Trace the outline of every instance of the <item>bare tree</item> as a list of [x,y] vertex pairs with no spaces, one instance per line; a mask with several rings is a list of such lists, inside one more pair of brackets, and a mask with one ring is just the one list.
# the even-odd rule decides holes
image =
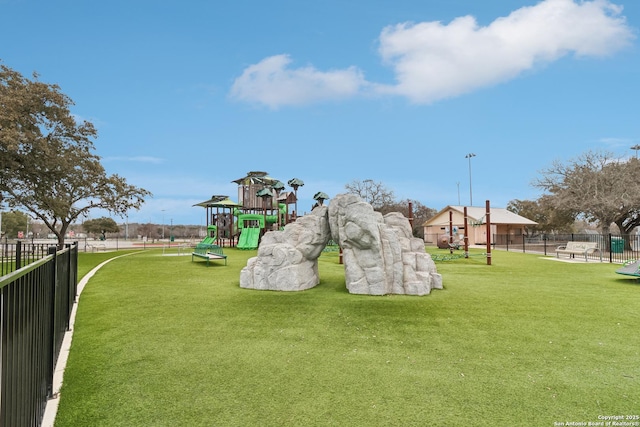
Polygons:
[[623,199],[628,201],[626,205],[621,205],[621,213],[614,221],[622,234],[630,234],[634,228],[640,226],[640,201],[632,202],[629,199],[639,199],[638,194],[640,187],[640,161],[636,158],[632,158],[627,162],[622,164],[621,178],[625,181],[620,183],[625,190],[623,194]]
[[140,224],[137,228],[137,232],[140,236],[145,237],[148,239],[151,238],[157,238],[160,236],[157,225],[155,225],[150,223],[146,223],[144,224]]
[[393,191],[389,189],[383,184],[379,182],[376,182],[370,179],[366,179],[362,181],[355,180],[345,185],[345,189],[350,193],[360,196],[363,200],[371,205],[374,209],[378,210],[384,206],[395,203]]
[[640,165],[637,159],[620,160],[608,152],[598,152],[590,151],[565,164],[557,160],[547,169],[541,171],[541,177],[534,182],[535,186],[550,193],[550,201],[556,208],[568,210],[581,215],[588,221],[596,221],[603,234],[609,234],[611,224],[618,224],[621,230],[629,230],[638,225],[640,218]]
[[401,212],[405,217],[409,218],[409,205],[412,204],[412,209],[411,216],[413,220],[412,229],[413,235],[417,237],[423,237],[424,229],[422,225],[424,222],[435,215],[436,209],[429,208],[414,200],[408,199],[400,201],[395,200],[394,192],[386,187],[383,183],[374,181],[370,179],[361,181],[355,180],[350,183],[345,185],[346,190],[352,194],[356,194],[372,206],[375,210],[380,212],[384,215],[391,212]]
[[402,201],[394,202],[377,209],[379,211],[384,215],[391,212],[397,212],[402,213],[405,217],[409,218],[410,216],[409,208],[411,203],[412,232],[413,236],[423,238],[424,236],[424,230],[423,223],[434,216],[437,212],[435,209],[427,207],[418,201],[407,199]]

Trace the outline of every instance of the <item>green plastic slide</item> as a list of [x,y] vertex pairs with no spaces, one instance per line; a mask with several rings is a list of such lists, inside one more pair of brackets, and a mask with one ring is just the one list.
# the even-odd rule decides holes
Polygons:
[[238,242],[237,249],[258,249],[258,244],[260,233],[260,228],[243,228]]

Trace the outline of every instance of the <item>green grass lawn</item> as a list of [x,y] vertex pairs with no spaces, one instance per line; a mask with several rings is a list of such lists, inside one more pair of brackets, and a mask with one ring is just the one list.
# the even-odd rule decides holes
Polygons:
[[[321,284],[310,290],[292,293],[240,289],[239,271],[256,252],[227,249],[228,266],[214,260],[208,268],[203,261],[191,262],[191,256],[162,256],[162,251],[150,250],[120,258],[105,265],[91,280],[80,297],[71,352],[64,378],[56,427],[76,426],[552,426],[556,423],[599,421],[599,416],[640,414],[640,281],[613,273],[618,265],[595,262],[578,264],[553,261],[536,255],[494,251],[490,267],[483,256],[436,263],[445,287],[426,296],[368,296],[348,294],[337,253],[325,253],[320,259]],[[104,254],[80,254],[81,273],[102,261]]]

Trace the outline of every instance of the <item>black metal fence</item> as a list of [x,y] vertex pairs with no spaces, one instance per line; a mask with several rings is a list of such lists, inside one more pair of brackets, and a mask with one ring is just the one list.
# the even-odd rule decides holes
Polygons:
[[[497,249],[555,256],[557,247],[563,246],[572,241],[579,242],[591,242],[596,243],[598,251],[588,254],[589,259],[614,263],[623,263],[630,260],[640,259],[640,237],[636,235],[594,234],[551,234],[534,237],[507,235],[509,234],[493,234],[491,242],[492,249]],[[429,242],[437,242],[437,236],[430,236]],[[568,255],[559,255],[565,257]]]
[[[47,255],[49,247],[57,245],[57,240],[51,239],[45,239],[37,240],[33,239],[27,240],[5,239],[0,240],[0,276],[1,276],[41,258]],[[99,240],[84,238],[77,240],[67,240],[66,243],[73,244],[77,244],[79,252],[95,253],[96,252],[125,250],[128,249],[148,249],[184,246],[195,246],[201,239],[177,240],[165,239],[139,240],[112,238],[105,240]]]
[[49,254],[49,248],[56,245],[49,243],[35,243],[27,241],[16,241],[10,242],[7,240],[0,242],[0,276],[3,276],[22,267],[43,258]]
[[77,286],[78,247],[77,242],[58,252],[55,246],[49,247],[47,255],[0,278],[0,426],[41,426],[47,402],[52,397],[54,369],[62,346],[65,333],[68,329],[71,313],[76,296]]

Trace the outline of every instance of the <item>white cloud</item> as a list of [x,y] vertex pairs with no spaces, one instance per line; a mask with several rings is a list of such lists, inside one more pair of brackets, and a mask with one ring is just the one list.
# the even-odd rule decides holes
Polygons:
[[405,23],[385,28],[380,37],[380,53],[383,59],[395,69],[397,85],[378,87],[379,92],[406,96],[416,103],[428,103],[469,92],[479,88],[507,81],[539,64],[551,62],[571,53],[580,56],[604,56],[617,51],[628,44],[634,35],[621,15],[621,8],[603,0],[577,3],[572,0],[546,0],[536,5],[519,9],[506,17],[497,19],[485,27],[480,27],[472,16],[459,17],[447,25],[437,22],[413,24]]
[[506,17],[500,17],[484,28],[471,16],[458,17],[446,25],[439,22],[403,23],[387,27],[381,31],[379,52],[385,63],[394,69],[396,84],[368,83],[359,68],[351,67],[342,70],[320,71],[311,66],[290,69],[291,60],[288,55],[272,56],[246,68],[233,84],[231,95],[234,99],[276,108],[285,105],[300,105],[321,101],[351,97],[373,89],[379,94],[404,96],[416,103],[429,103],[471,92],[480,88],[505,82],[540,64],[546,64],[569,54],[580,56],[607,56],[626,46],[635,38],[635,34],[621,14],[623,8],[604,0],[583,1],[569,0],[545,0],[534,6],[520,8]]
[[633,146],[638,146],[637,142],[632,138],[610,137],[604,137],[597,140],[602,144],[609,149],[616,150],[622,149],[623,150],[629,149]]
[[289,67],[291,60],[288,55],[275,55],[267,58],[245,69],[241,76],[236,79],[231,90],[231,96],[240,100],[260,103],[275,108],[284,105],[301,105],[319,101],[350,97],[358,93],[365,82],[361,72],[356,67],[350,67],[346,69],[321,72],[310,66],[294,69]]
[[156,157],[148,156],[134,156],[132,157],[108,157],[102,160],[108,162],[112,161],[131,162],[146,163],[157,164],[161,164],[165,162],[165,159]]

